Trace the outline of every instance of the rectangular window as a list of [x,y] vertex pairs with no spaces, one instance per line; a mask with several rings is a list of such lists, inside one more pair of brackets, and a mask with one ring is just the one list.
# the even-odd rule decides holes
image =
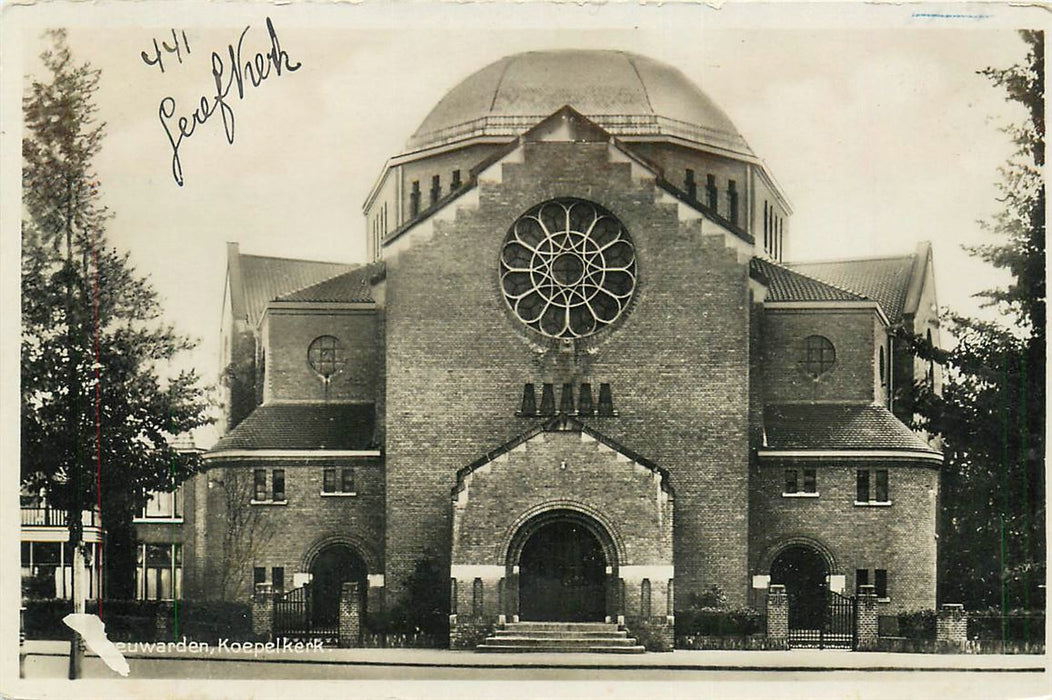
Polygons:
[[869,483],[869,470],[857,470],[856,479],[856,502],[868,502],[870,490]]
[[280,592],[284,590],[284,567],[272,567],[271,571],[273,588],[275,592]]
[[149,498],[140,515],[141,518],[151,518],[170,519],[181,518],[183,514],[183,495],[180,487],[171,492],[153,491],[148,493]]
[[137,584],[137,598],[149,600],[171,600],[181,598],[181,549],[179,544],[141,544],[138,551]]
[[887,581],[887,570],[879,569],[875,569],[874,583],[876,594],[878,598],[888,598]]
[[272,481],[273,495],[272,500],[277,501],[283,501],[286,499],[285,488],[285,471],[282,469],[274,469],[272,476]]
[[800,494],[817,495],[817,485],[816,470],[812,468],[803,470],[793,469],[786,469],[783,495],[795,495]]
[[419,181],[416,180],[411,183],[410,204],[410,218],[414,218],[419,214],[420,206],[420,200],[421,194]]
[[856,502],[860,504],[890,504],[889,481],[889,473],[887,469],[880,469],[874,470],[858,469],[856,480]]
[[728,180],[728,190],[727,194],[728,198],[729,221],[734,225],[738,225],[738,211],[739,193],[737,192],[735,180]]
[[257,567],[259,566],[253,568],[253,584],[265,583],[266,579],[266,571],[265,567]]
[[857,592],[863,585],[869,585],[869,569],[856,569],[855,587]]
[[718,192],[715,175],[711,174],[707,174],[706,191],[708,207],[714,212],[718,212]]
[[334,493],[336,490],[336,470],[333,468],[327,468],[323,470],[323,482],[322,493]]
[[267,500],[266,475],[266,470],[262,469],[254,469],[254,500],[259,501],[263,501]]
[[440,176],[435,174],[432,178],[430,192],[430,203],[432,206],[437,203],[441,195],[441,191]]
[[685,188],[687,196],[692,200],[697,200],[697,184],[695,180],[695,170],[687,168],[685,174]]
[[341,471],[341,491],[344,493],[355,493],[354,470],[351,468],[343,468]]
[[460,188],[462,183],[461,180],[461,170],[457,169],[452,171],[451,187],[451,191],[454,191]]
[[885,469],[881,470],[875,470],[875,477],[876,485],[875,492],[875,500],[878,502],[888,502],[889,500],[888,470]]

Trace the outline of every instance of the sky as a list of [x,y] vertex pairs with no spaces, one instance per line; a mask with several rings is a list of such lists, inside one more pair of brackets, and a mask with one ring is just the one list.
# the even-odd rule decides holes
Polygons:
[[[781,6],[712,8],[676,6],[437,6],[217,4],[184,12],[147,13],[136,3],[64,15],[15,15],[17,48],[7,48],[23,62],[22,75],[39,72],[40,28],[68,24],[71,50],[103,72],[97,102],[108,133],[96,164],[105,203],[115,214],[107,234],[160,293],[167,320],[201,344],[180,362],[197,368],[208,383],[217,379],[226,242],[237,241],[243,253],[353,262],[364,261],[365,226],[360,207],[388,157],[401,153],[409,136],[448,89],[494,60],[519,51],[574,47],[621,49],[643,54],[679,68],[723,108],[781,185],[793,207],[786,260],[802,260],[906,254],[924,239],[933,243],[939,304],[968,312],[977,310],[972,294],[999,281],[990,267],[969,257],[960,246],[991,241],[976,223],[997,212],[997,170],[1014,149],[1000,128],[1025,116],[977,71],[987,66],[1005,67],[1022,60],[1027,49],[1011,27],[1028,17],[1015,8],[982,6],[987,14],[942,18],[918,12],[926,6]],[[177,185],[171,171],[172,147],[157,114],[163,99],[174,99],[174,115],[190,115],[201,97],[214,95],[211,53],[223,56],[245,29],[243,55],[269,50],[268,16],[290,61],[302,66],[229,98],[235,141],[229,145],[218,113],[179,145],[184,185]],[[185,52],[164,55],[164,72],[139,57],[165,39],[171,44],[173,28]]]

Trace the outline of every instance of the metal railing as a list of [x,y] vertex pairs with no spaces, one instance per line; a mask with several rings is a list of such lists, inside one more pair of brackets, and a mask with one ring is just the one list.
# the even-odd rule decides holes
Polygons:
[[[659,115],[604,114],[600,115],[584,115],[605,129],[618,136],[668,135],[718,146],[736,151],[748,153],[750,148],[740,135]],[[414,136],[408,146],[413,149],[447,144],[456,141],[477,136],[515,137],[542,121],[549,115],[488,115]]]
[[[51,527],[64,527],[67,523],[67,511],[44,507],[21,507],[21,525],[26,526]],[[82,514],[82,526],[87,527],[97,527],[99,523],[98,514],[96,510],[84,510]]]

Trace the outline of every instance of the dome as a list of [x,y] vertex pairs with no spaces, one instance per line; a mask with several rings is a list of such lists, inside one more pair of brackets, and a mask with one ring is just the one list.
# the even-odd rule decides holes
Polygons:
[[567,104],[604,127],[607,131],[620,137],[668,135],[749,157],[755,157],[727,115],[712,100],[677,69],[652,59],[627,52],[608,50],[557,50],[520,53],[500,59],[471,75],[449,91],[431,111],[408,142],[410,152],[478,136],[515,137]]

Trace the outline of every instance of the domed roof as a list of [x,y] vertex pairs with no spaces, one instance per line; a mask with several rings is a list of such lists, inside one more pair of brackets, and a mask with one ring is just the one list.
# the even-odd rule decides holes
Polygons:
[[727,115],[712,100],[677,69],[652,59],[627,52],[607,50],[557,50],[520,53],[500,59],[470,76],[449,91],[432,110],[408,142],[411,151],[478,136],[516,136],[567,104],[618,136],[670,135],[748,156],[755,157]]

